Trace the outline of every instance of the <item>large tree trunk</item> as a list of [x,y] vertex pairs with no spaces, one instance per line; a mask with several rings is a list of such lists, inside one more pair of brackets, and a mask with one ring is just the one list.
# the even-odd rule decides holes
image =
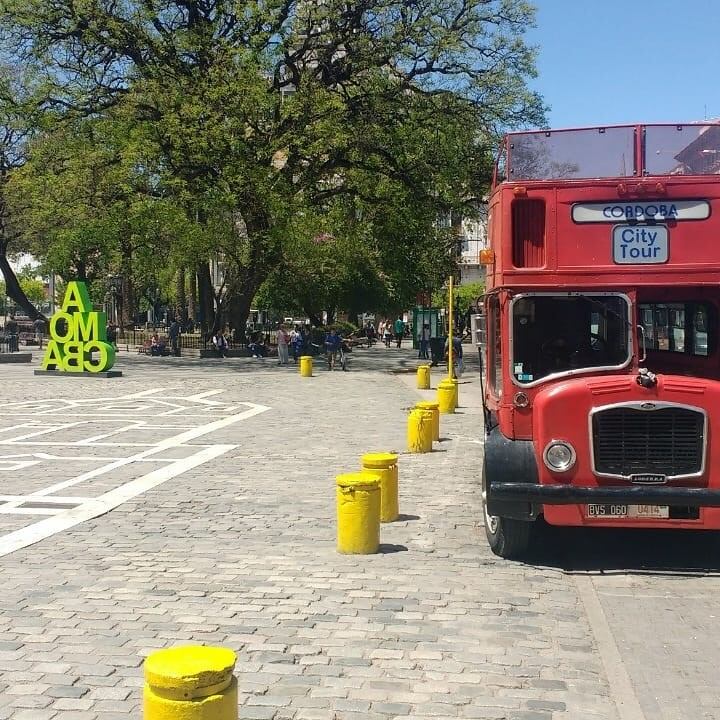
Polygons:
[[175,319],[183,326],[187,318],[187,304],[185,284],[185,268],[180,268],[177,272],[176,276],[175,301],[175,310],[174,308]]
[[131,244],[127,241],[121,243],[121,255],[120,272],[121,280],[120,303],[120,323],[122,327],[130,329],[134,328],[135,323],[136,307],[135,292],[133,280],[133,272],[132,259],[133,249]]
[[120,300],[120,323],[123,328],[131,329],[134,328],[136,311],[135,302],[135,292],[131,275],[123,275],[122,278]]
[[216,321],[215,304],[215,295],[211,279],[209,264],[207,261],[199,264],[197,269],[199,304],[200,320],[202,331],[206,339],[210,338]]
[[24,312],[31,320],[39,319],[48,320],[43,314],[39,312],[25,294],[7,258],[6,252],[5,248],[0,248],[0,271],[4,277],[7,296],[11,298]]
[[304,311],[311,323],[313,327],[319,327],[323,325],[322,317],[315,312],[307,309],[309,308],[304,308]]
[[228,321],[234,332],[234,337],[241,342],[246,342],[247,336],[246,332],[247,328],[247,323],[253,300],[261,283],[252,277],[247,277],[241,282],[228,301]]
[[188,317],[194,324],[197,319],[197,276],[196,272],[192,271],[188,273],[187,294],[187,299]]

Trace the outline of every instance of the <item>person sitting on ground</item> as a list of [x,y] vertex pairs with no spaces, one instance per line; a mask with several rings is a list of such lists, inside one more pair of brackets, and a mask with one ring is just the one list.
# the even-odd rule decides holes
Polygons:
[[228,344],[227,340],[222,332],[219,329],[215,334],[213,338],[213,346],[214,350],[218,353],[219,357],[226,357],[227,354]]
[[152,356],[161,356],[165,349],[165,343],[161,341],[156,331],[151,338],[150,347],[150,351]]
[[266,347],[262,337],[262,333],[258,331],[253,334],[252,339],[248,346],[248,348],[253,358],[264,358],[266,354]]

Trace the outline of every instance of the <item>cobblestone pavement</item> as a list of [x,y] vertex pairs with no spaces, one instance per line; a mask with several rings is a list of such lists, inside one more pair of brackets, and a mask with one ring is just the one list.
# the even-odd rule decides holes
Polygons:
[[[335,552],[334,475],[355,469],[362,452],[404,448],[406,411],[423,393],[413,388],[414,377],[385,372],[391,366],[414,364],[409,352],[378,348],[353,354],[351,373],[319,371],[309,380],[268,360],[235,359],[216,362],[121,356],[122,379],[33,378],[30,366],[0,366],[0,379],[13,398],[0,411],[0,622],[0,718],[73,720],[139,718],[143,658],[154,649],[184,643],[223,644],[239,652],[240,717],[249,720],[474,718],[532,720],[571,718],[680,718],[670,709],[685,707],[684,717],[720,717],[709,674],[717,665],[713,643],[713,593],[718,583],[710,568],[695,568],[688,577],[663,570],[661,550],[650,570],[642,553],[628,575],[620,546],[586,562],[581,547],[597,549],[596,536],[552,534],[546,551],[529,565],[500,561],[489,552],[483,534],[477,479],[482,455],[478,383],[470,378],[461,387],[462,411],[442,422],[443,441],[431,455],[401,455],[401,520],[383,527],[380,555],[343,557]],[[614,647],[638,696],[624,697],[622,679],[608,664]],[[609,558],[619,566],[611,575],[596,572]],[[587,610],[589,596],[599,600],[600,614]]]

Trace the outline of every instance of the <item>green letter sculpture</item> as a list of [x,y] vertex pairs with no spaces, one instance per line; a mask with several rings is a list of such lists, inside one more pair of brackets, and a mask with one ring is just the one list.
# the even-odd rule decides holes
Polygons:
[[[68,285],[61,308],[50,320],[49,329],[51,338],[47,346],[41,368],[45,370],[56,370],[66,372],[88,372],[95,373],[107,371],[113,366],[115,358],[115,348],[106,341],[106,314],[93,311],[85,282],[71,281]],[[97,357],[93,357],[93,353],[97,353]]]

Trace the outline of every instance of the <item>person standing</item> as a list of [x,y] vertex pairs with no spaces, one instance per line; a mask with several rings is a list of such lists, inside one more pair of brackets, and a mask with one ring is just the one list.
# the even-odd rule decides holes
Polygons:
[[421,359],[429,359],[429,352],[428,352],[430,337],[430,325],[425,322],[422,327],[420,335],[420,342],[419,353],[418,357]]
[[106,327],[106,341],[117,351],[117,330],[112,323],[108,323]]
[[290,338],[283,325],[279,325],[276,335],[278,354],[278,364],[283,365],[288,365],[289,361],[289,349],[288,347]]
[[45,331],[45,321],[39,317],[34,321],[33,325],[36,341],[42,350]]
[[18,350],[18,324],[13,315],[10,315],[6,322],[4,330],[5,330],[6,339],[8,343],[8,348],[9,352],[14,352]]
[[168,331],[170,341],[173,355],[176,356],[180,356],[179,340],[180,330],[180,326],[176,319],[173,319]]
[[405,324],[402,318],[398,316],[394,323],[393,327],[395,335],[396,343],[397,348],[401,348],[402,340],[404,336],[405,328]]

